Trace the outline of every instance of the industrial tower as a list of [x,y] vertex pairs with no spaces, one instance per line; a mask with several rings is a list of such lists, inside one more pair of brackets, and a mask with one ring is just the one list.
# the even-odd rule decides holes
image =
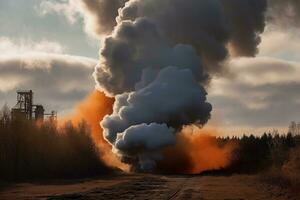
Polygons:
[[17,104],[12,108],[11,113],[12,119],[15,119],[20,117],[28,120],[32,120],[33,119],[43,121],[45,116],[48,116],[50,120],[56,120],[57,118],[57,112],[53,111],[49,114],[45,114],[44,111],[45,113],[44,107],[41,105],[34,105],[33,102],[33,91],[31,90],[18,90],[17,93]]

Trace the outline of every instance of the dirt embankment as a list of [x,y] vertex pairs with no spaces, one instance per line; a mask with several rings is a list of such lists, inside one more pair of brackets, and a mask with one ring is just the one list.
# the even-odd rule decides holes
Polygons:
[[290,194],[286,191],[260,182],[257,176],[236,175],[232,176],[168,176],[146,175],[131,175],[127,176],[123,176],[93,180],[85,180],[70,182],[56,182],[44,184],[20,184],[11,186],[4,189],[0,193],[0,200],[13,199],[38,199],[61,200],[78,199],[82,200],[99,199],[152,199],[180,199],[215,200],[250,200],[254,199],[261,200],[273,199],[275,200],[298,199],[295,194]]

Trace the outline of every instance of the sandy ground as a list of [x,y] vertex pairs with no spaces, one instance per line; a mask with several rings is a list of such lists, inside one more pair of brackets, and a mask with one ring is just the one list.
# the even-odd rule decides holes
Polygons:
[[45,184],[41,183],[21,184],[14,185],[4,188],[0,192],[0,200],[40,199],[55,200],[69,200],[76,199],[80,200],[123,199],[147,199],[151,200],[162,199],[186,199],[209,200],[265,200],[269,199],[280,200],[285,200],[300,199],[278,188],[261,183],[256,176],[237,175],[233,176],[168,176],[146,175],[123,175],[118,177],[106,178],[102,178],[94,180],[86,180],[67,182],[59,181]]

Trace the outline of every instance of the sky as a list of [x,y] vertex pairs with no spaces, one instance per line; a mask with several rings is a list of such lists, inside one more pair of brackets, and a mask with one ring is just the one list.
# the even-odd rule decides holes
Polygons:
[[[7,104],[14,107],[17,89],[32,89],[35,93],[34,102],[44,104],[47,110],[57,110],[60,116],[70,113],[78,103],[94,89],[95,85],[92,75],[94,68],[98,61],[98,54],[102,38],[92,33],[86,26],[86,22],[80,11],[71,1],[63,0],[0,0],[0,105]],[[285,29],[268,25],[262,36],[262,40],[257,57],[253,58],[233,58],[227,62],[225,75],[214,77],[207,89],[208,93],[208,100],[213,106],[212,120],[208,123],[225,132],[233,134],[254,133],[260,133],[273,129],[286,130],[291,120],[300,121],[300,32],[296,29]]]

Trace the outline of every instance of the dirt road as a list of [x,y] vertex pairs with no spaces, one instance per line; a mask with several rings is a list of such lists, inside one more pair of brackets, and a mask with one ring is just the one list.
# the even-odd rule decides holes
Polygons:
[[70,182],[65,182],[41,184],[19,184],[8,187],[0,191],[0,200],[38,199],[59,200],[70,200],[74,199],[83,200],[96,200],[107,199],[111,200],[118,199],[147,199],[151,200],[162,199],[186,199],[209,200],[263,200],[272,199],[277,200],[298,199],[277,188],[261,183],[256,176],[248,176],[240,175],[224,177],[226,176],[167,176],[145,175],[129,175],[110,178],[103,178],[95,180],[89,180]]

